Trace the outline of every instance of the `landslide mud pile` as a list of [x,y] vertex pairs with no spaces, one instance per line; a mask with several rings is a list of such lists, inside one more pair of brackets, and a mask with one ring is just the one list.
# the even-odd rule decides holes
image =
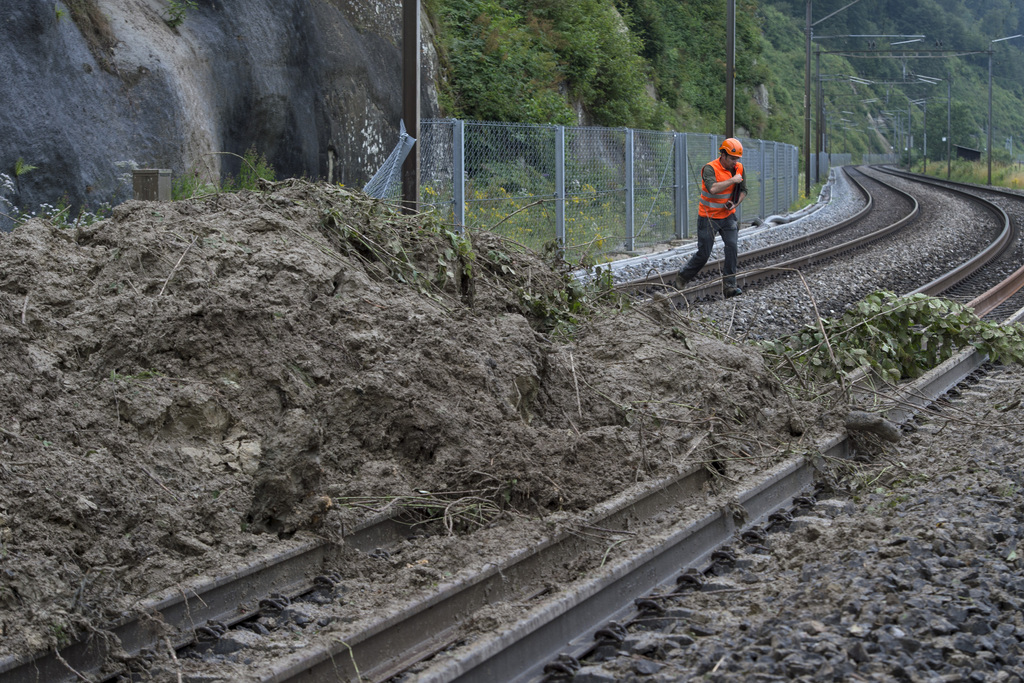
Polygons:
[[340,542],[346,528],[400,496],[472,497],[484,518],[459,517],[450,531],[476,523],[500,524],[510,516],[582,510],[640,480],[668,475],[704,462],[731,479],[772,464],[776,447],[802,448],[829,417],[786,393],[757,352],[702,335],[700,326],[666,307],[602,307],[599,294],[566,287],[566,277],[516,245],[485,232],[463,241],[426,217],[398,216],[379,204],[336,187],[289,180],[257,193],[225,194],[170,204],[128,202],[106,221],[68,231],[34,220],[0,239],[0,657],[66,644],[68,638],[132,612],[144,598],[176,588],[201,575],[216,575],[292,539],[319,536]]

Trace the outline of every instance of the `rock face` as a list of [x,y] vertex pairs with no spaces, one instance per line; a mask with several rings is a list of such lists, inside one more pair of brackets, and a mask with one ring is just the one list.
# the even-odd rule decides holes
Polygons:
[[[166,23],[170,6],[166,0],[21,0],[6,7],[0,20],[0,88],[6,105],[0,109],[0,172],[12,176],[18,158],[37,168],[19,177],[12,200],[25,211],[66,197],[75,207],[95,208],[105,202],[117,203],[131,196],[130,167],[171,168],[174,177],[195,171],[207,179],[238,173],[241,155],[251,148],[263,154],[280,175],[317,177],[358,186],[372,174],[397,142],[401,110],[401,0],[201,0],[175,29]],[[436,116],[436,59],[426,25],[423,32],[423,117]]]

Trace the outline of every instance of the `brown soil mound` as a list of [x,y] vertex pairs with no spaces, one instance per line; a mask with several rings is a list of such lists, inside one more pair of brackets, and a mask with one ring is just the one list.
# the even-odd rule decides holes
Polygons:
[[603,307],[540,259],[489,233],[464,242],[428,218],[396,215],[378,203],[330,186],[291,181],[257,193],[226,194],[168,204],[131,202],[117,208],[112,219],[69,232],[35,220],[0,238],[0,626],[0,656],[63,644],[70,635],[131,612],[140,600],[251,558],[298,534],[340,538],[345,527],[399,495],[474,500],[473,512],[447,520],[453,531],[513,514],[587,508],[634,482],[712,461],[726,477],[771,464],[770,449],[806,440],[823,419],[815,406],[790,398],[755,351],[702,335],[698,325],[665,306]]

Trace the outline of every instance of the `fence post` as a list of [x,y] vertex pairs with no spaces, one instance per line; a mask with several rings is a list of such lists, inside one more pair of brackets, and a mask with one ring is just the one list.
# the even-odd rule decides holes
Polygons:
[[683,134],[676,132],[674,136],[674,170],[675,176],[674,191],[674,235],[676,239],[680,239],[684,236],[685,224],[685,195],[683,189],[685,181],[685,172],[684,151],[685,139]]
[[634,167],[634,130],[627,128],[625,132],[625,178],[626,186],[625,207],[626,219],[625,228],[626,232],[625,239],[625,251],[633,251],[634,247],[635,232],[635,190]]
[[794,146],[791,152],[791,162],[793,169],[793,174],[794,182],[792,199],[791,204],[799,198],[800,186],[801,184],[799,178],[799,166],[800,162],[799,157],[799,150]]
[[689,135],[683,132],[682,154],[683,164],[683,174],[684,180],[683,184],[684,190],[683,215],[683,237],[688,239],[690,235],[689,224],[689,200],[691,196],[690,185],[690,175],[687,171],[689,170],[688,145]]
[[795,200],[799,197],[799,160],[794,158],[794,149],[787,149],[788,164],[790,181],[788,189],[789,196],[788,198],[787,207],[792,205]]
[[465,189],[465,121],[455,119],[453,130],[453,145],[452,149],[453,159],[453,212],[456,229],[459,234],[463,233],[465,226],[465,208],[466,204]]
[[772,165],[773,181],[773,208],[771,212],[773,214],[777,214],[781,213],[779,207],[779,176],[780,176],[778,168],[778,143],[773,141],[773,161]]
[[760,215],[762,220],[767,217],[766,210],[766,200],[765,196],[766,188],[766,182],[765,178],[766,174],[765,143],[763,140],[759,140],[759,155],[760,175],[759,179],[760,193]]
[[559,248],[564,248],[566,244],[565,225],[565,126],[559,124],[556,128],[555,153],[555,207],[556,223],[555,230],[556,242]]

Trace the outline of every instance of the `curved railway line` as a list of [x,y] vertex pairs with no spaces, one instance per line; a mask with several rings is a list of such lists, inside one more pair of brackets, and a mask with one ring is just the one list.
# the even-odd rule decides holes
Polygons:
[[[248,679],[269,682],[359,680],[495,681],[569,678],[602,649],[617,652],[633,632],[665,627],[689,616],[672,598],[703,587],[726,570],[750,563],[744,554],[764,547],[766,536],[813,507],[817,460],[797,456],[784,461],[760,480],[730,487],[717,509],[694,511],[686,501],[715,483],[711,470],[703,466],[651,484],[641,493],[621,496],[590,512],[583,527],[554,529],[529,548],[510,549],[505,559],[424,591],[422,597],[370,622],[347,627],[343,608],[346,589],[336,570],[352,552],[383,558],[413,532],[402,516],[380,517],[346,534],[343,549],[320,543],[295,544],[289,551],[142,605],[138,617],[110,627],[109,632],[36,657],[0,661],[0,683],[39,681],[115,681],[140,679],[195,681],[224,680],[204,673],[204,664],[239,663]],[[826,268],[854,253],[881,249],[921,228],[923,202],[907,185],[921,186],[920,178],[857,168],[850,178],[868,199],[865,209],[825,231],[741,255],[741,284],[748,292],[799,270]],[[935,191],[958,192],[958,201],[970,201],[988,229],[978,231],[976,251],[953,269],[918,285],[915,291],[967,300],[982,314],[994,315],[1018,304],[1024,275],[1018,229],[1024,198],[1006,192],[955,189],[935,181]],[[966,351],[893,397],[886,415],[893,423],[909,423],[922,408],[979,371],[986,359]],[[680,293],[668,286],[675,273],[658,273],[620,286],[698,304],[716,299],[718,264],[709,263],[696,285]],[[611,560],[581,578],[573,575],[572,560],[582,552],[609,551],[618,544],[632,549],[628,557]],[[845,459],[855,449],[844,434],[817,445],[823,459]],[[488,633],[474,624],[499,611],[519,616],[498,632]],[[296,639],[296,634],[321,629],[325,637]],[[114,669],[103,669],[118,658],[127,662]]]
[[[886,239],[914,240],[913,229],[921,214],[919,200],[910,192],[886,182],[884,174],[877,177],[855,169],[850,175],[851,182],[868,198],[865,208],[847,219],[826,228],[778,244],[739,254],[738,284],[745,289],[788,273],[810,269],[856,251],[864,250]],[[991,242],[968,260],[931,281],[920,285],[912,291],[935,296],[946,292],[997,259],[1018,241],[1017,229],[1001,207],[969,192],[946,184],[928,183],[969,202],[979,210],[978,226],[988,226],[993,237]],[[678,293],[672,286],[676,271],[653,273],[644,278],[621,283],[620,288],[627,290],[666,291],[674,298],[686,297],[688,303],[713,298],[719,292],[721,260],[708,263],[700,274],[701,281]],[[1005,279],[998,270],[989,267],[968,286],[977,292],[988,290],[998,281]],[[962,296],[968,289],[962,288],[950,294]],[[918,184],[929,181],[914,178]]]

